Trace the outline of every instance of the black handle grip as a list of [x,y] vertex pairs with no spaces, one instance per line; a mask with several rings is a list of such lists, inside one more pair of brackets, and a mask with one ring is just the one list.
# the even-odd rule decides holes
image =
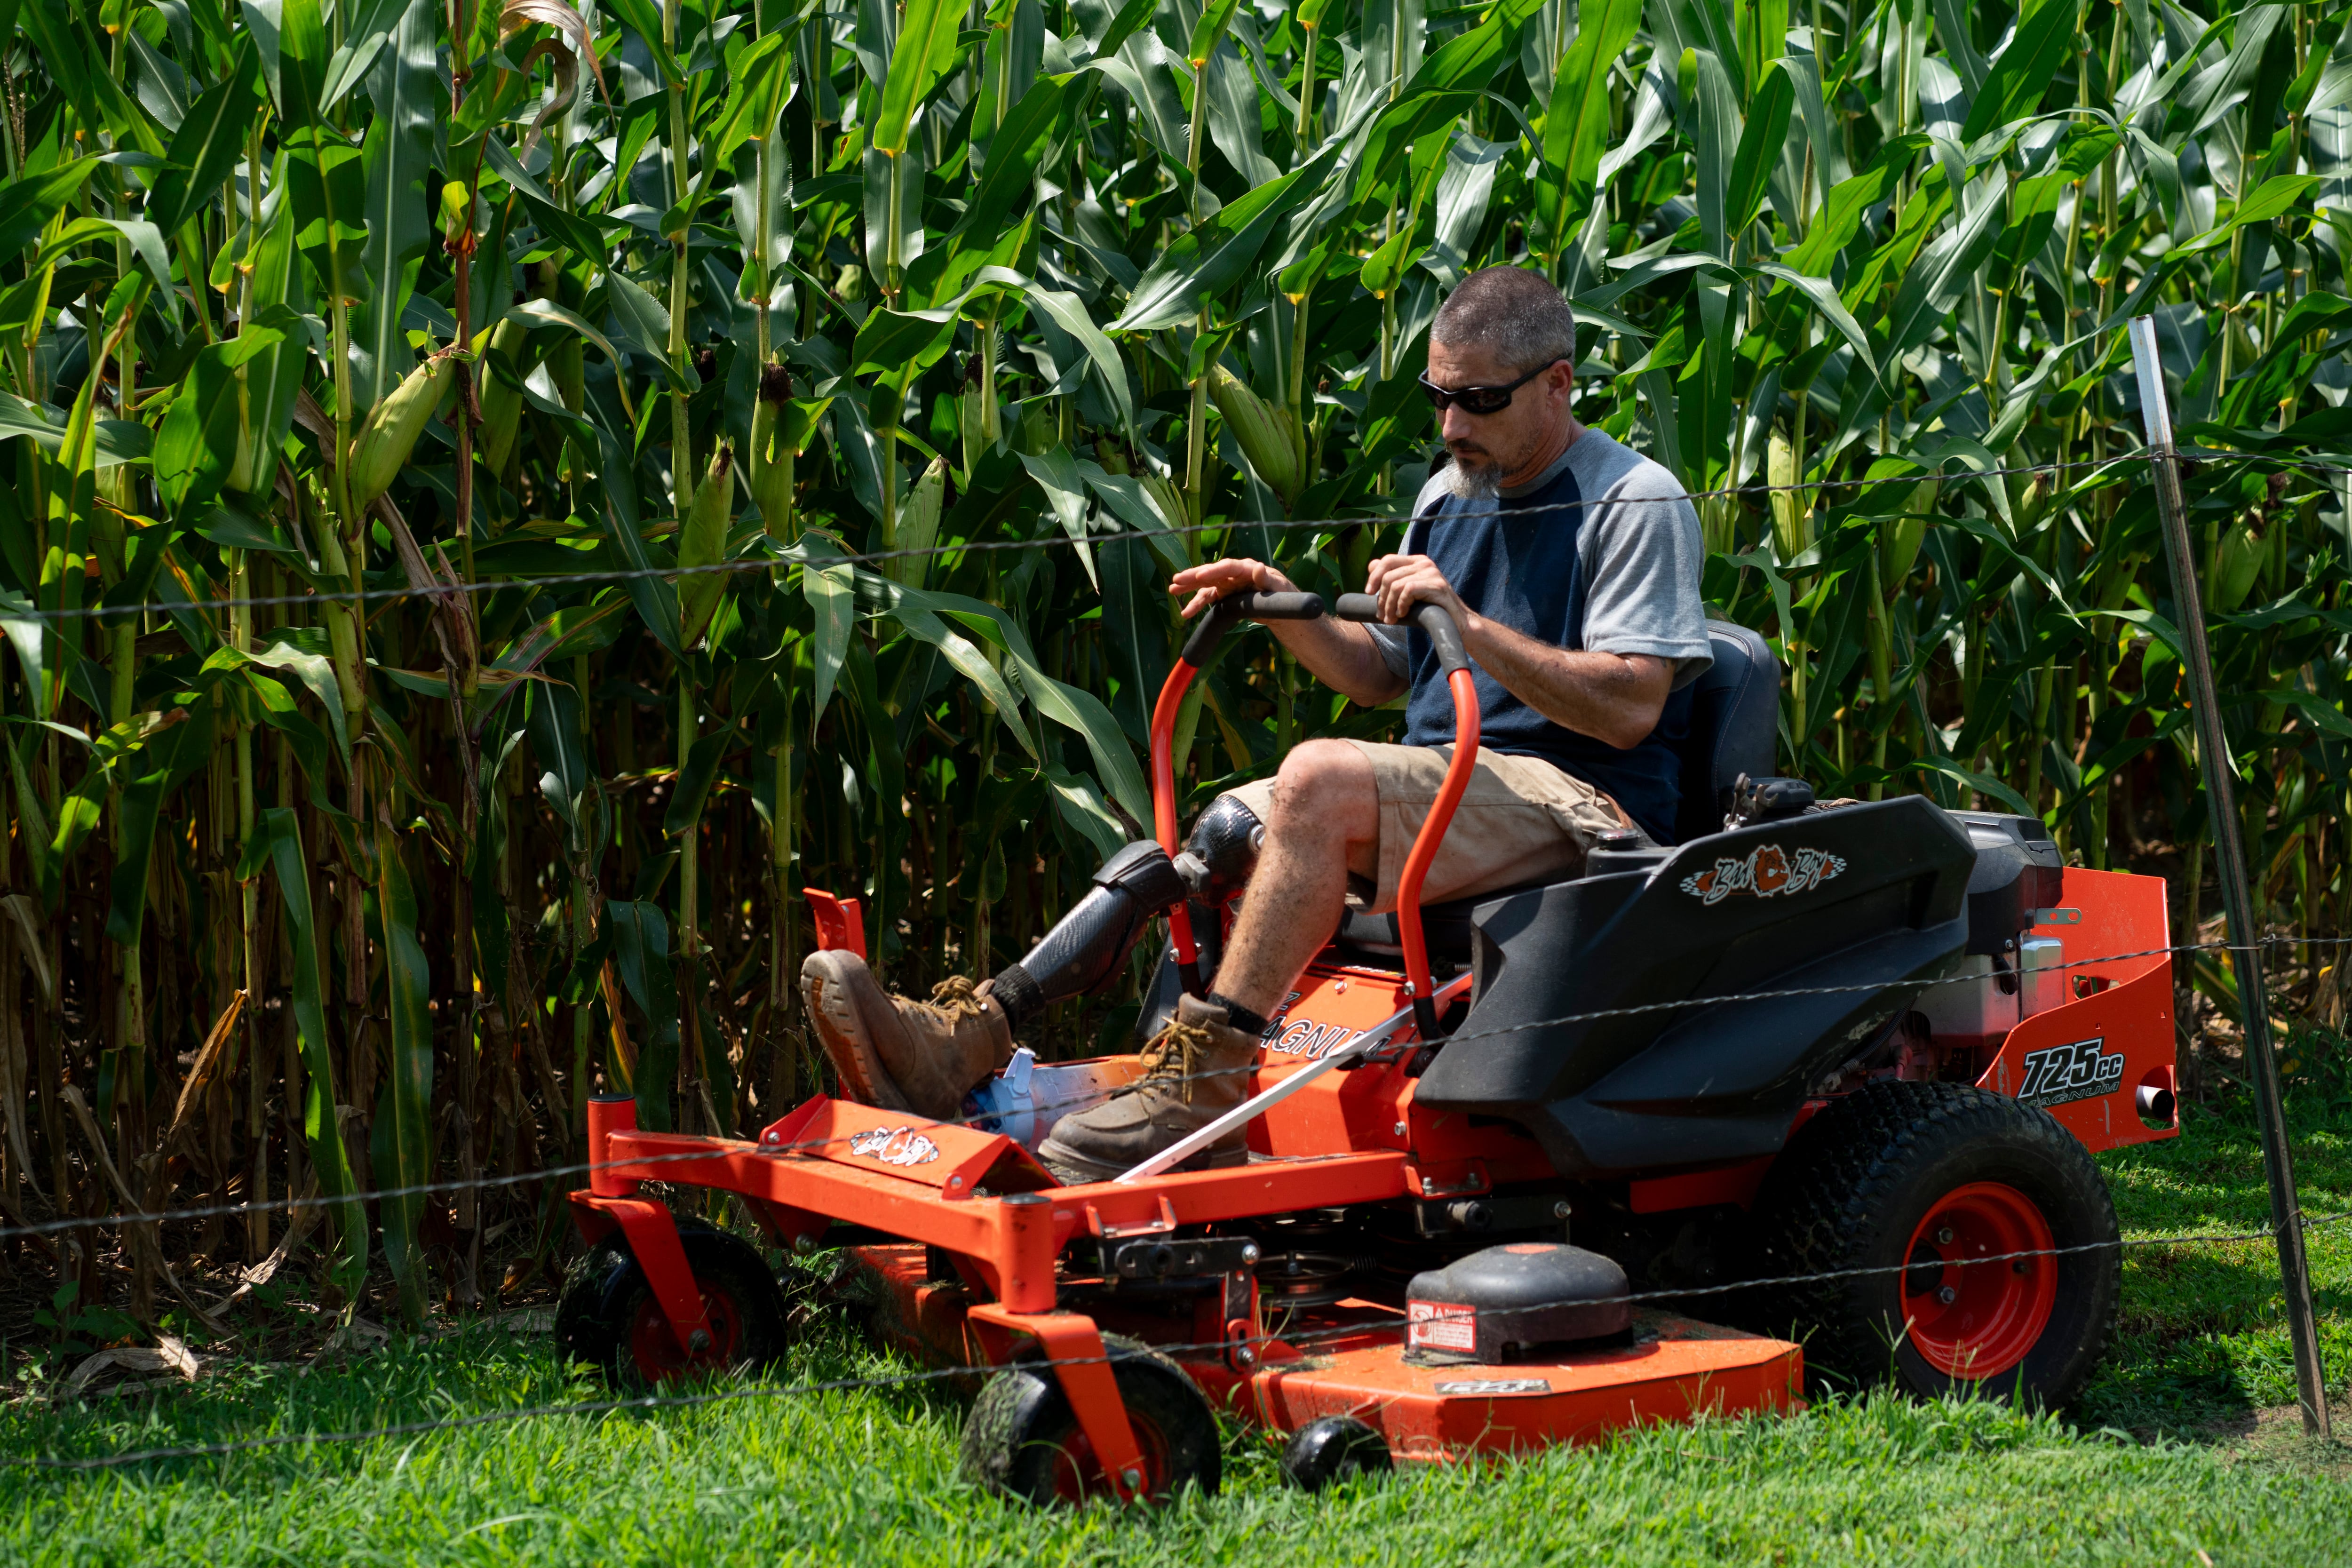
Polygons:
[[1459,626],[1450,611],[1441,605],[1424,602],[1415,605],[1412,619],[1430,638],[1442,668],[1449,673],[1469,668],[1469,661]]
[[1325,614],[1324,601],[1319,594],[1305,592],[1264,592],[1250,590],[1229,595],[1222,603],[1236,603],[1239,617],[1261,622],[1283,620],[1315,620]]
[[1197,669],[1207,666],[1228,630],[1243,621],[1309,620],[1319,618],[1326,611],[1321,595],[1301,592],[1265,592],[1244,589],[1224,595],[1200,615],[1180,654],[1181,659]]
[[[1470,667],[1458,625],[1450,612],[1442,605],[1425,602],[1414,605],[1412,619],[1429,637],[1443,668],[1448,672]],[[1329,612],[1340,620],[1376,624],[1380,619],[1377,599],[1367,594],[1343,594],[1336,598]]]

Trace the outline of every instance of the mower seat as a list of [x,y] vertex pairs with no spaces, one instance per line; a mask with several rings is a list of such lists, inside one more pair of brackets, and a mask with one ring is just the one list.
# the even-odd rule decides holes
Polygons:
[[[1742,773],[1761,779],[1775,773],[1780,668],[1763,638],[1750,628],[1711,619],[1707,623],[1714,662],[1690,687],[1682,733],[1675,744],[1680,760],[1683,786],[1674,840],[1676,844],[1722,831],[1733,787]],[[1551,878],[1422,906],[1424,937],[1434,968],[1457,969],[1470,963],[1472,911],[1481,904],[1549,884]],[[1394,913],[1371,915],[1351,910],[1343,915],[1335,941],[1370,964],[1386,964],[1402,955],[1402,938]]]

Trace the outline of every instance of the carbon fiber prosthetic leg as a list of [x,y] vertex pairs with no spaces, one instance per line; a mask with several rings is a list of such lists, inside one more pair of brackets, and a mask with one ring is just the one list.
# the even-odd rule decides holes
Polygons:
[[1248,806],[1230,795],[1219,796],[1198,818],[1185,849],[1171,860],[1156,842],[1132,842],[1109,858],[1094,876],[1088,894],[1054,926],[1023,959],[996,974],[988,991],[1015,1032],[1050,1004],[1093,991],[1115,978],[1150,921],[1188,898],[1195,902],[1195,931],[1214,932],[1214,913],[1246,883],[1264,837],[1264,828]]

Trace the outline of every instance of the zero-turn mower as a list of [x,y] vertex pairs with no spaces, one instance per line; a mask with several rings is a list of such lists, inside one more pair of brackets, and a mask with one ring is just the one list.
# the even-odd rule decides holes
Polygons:
[[[1219,1480],[1218,1410],[1287,1438],[1285,1470],[1310,1488],[1349,1470],[1594,1439],[1632,1425],[1799,1407],[1805,1359],[1850,1376],[2054,1404],[2078,1389],[2102,1353],[2117,1298],[2117,1221],[2092,1152],[2176,1134],[2165,887],[2159,879],[2065,867],[2039,820],[1943,809],[1921,796],[1828,804],[1773,772],[1778,666],[1754,632],[1711,622],[1714,662],[1688,698],[1677,845],[1604,839],[1580,877],[1423,907],[1418,891],[1477,752],[1478,700],[1453,621],[1429,605],[1415,618],[1448,671],[1459,736],[1445,785],[1408,859],[1394,915],[1348,915],[1265,1035],[1248,1100],[1234,1112],[1112,1181],[1063,1186],[1033,1155],[1060,1112],[1114,1092],[1137,1071],[1130,1058],[1045,1065],[1024,1051],[950,1123],[817,1096],[744,1141],[639,1131],[626,1097],[589,1107],[590,1185],[570,1196],[588,1252],[563,1291],[556,1329],[567,1350],[626,1384],[777,1359],[786,1336],[778,1280],[756,1248],[639,1194],[642,1181],[733,1192],[783,1249],[842,1247],[887,1338],[939,1364],[991,1368],[963,1435],[966,1469],[992,1488],[1034,1500],[1154,1496]],[[1202,616],[1156,704],[1151,756],[1156,838],[1114,856],[1090,892],[1117,937],[1081,963],[1050,933],[1025,966],[1095,984],[1119,973],[1135,933],[1164,913],[1170,935],[1138,1032],[1148,1038],[1184,988],[1205,991],[1232,909],[1230,816],[1213,808],[1180,854],[1171,732],[1187,686],[1239,622],[1322,615],[1318,595],[1234,594]],[[823,944],[864,949],[856,904],[810,892]],[[1180,1170],[1237,1120],[1248,1124],[1246,1164]],[[1716,1302],[1738,1330],[1657,1307]],[[1348,595],[1334,613],[1368,620],[1372,601]]]

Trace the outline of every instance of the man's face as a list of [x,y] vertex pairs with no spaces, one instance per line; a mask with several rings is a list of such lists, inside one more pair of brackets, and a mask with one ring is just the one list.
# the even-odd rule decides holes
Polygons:
[[[1444,410],[1439,429],[1451,455],[1458,486],[1466,493],[1492,494],[1506,478],[1516,476],[1553,438],[1567,421],[1574,377],[1570,365],[1561,361],[1516,390],[1509,406],[1493,415],[1477,416],[1457,405]],[[1528,367],[1510,368],[1482,347],[1449,345],[1433,342],[1429,349],[1428,377],[1441,388],[1507,385],[1524,374]]]

